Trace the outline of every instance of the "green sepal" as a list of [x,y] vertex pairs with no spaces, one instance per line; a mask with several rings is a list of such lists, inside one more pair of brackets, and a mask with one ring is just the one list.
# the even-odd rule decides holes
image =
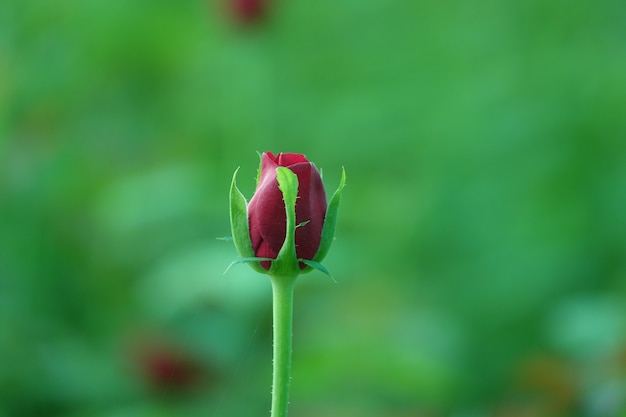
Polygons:
[[[230,193],[230,213],[231,229],[233,241],[239,255],[244,259],[254,258],[254,253],[249,233],[249,229],[247,207],[247,201],[236,185],[236,176],[239,169],[238,167],[232,178]],[[261,267],[259,263],[250,261],[250,265],[257,271],[263,273],[268,271]]]
[[296,220],[295,208],[298,191],[298,179],[296,174],[288,168],[279,166],[276,170],[278,184],[283,196],[285,206],[286,218],[286,234],[284,242],[276,258],[272,263],[269,273],[275,276],[293,276],[300,274],[299,263],[296,256],[295,238]]
[[259,157],[259,166],[257,170],[256,181],[256,186],[257,188],[260,181],[262,169],[262,154],[258,151],[257,150],[257,154]]
[[345,168],[342,168],[342,174],[339,186],[333,195],[328,205],[321,236],[320,246],[313,260],[314,261],[319,264],[324,259],[330,248],[334,237],[337,220],[337,214],[343,188],[344,188],[346,180]]
[[[239,258],[231,262],[223,273],[225,274],[229,271],[231,267],[237,264],[244,263],[248,263],[252,265],[250,266],[259,265],[258,262],[263,261],[272,261],[275,259],[269,258],[250,257],[248,258]],[[263,273],[268,273],[268,271],[262,268],[261,267]]]
[[310,260],[302,259],[298,259],[298,261],[303,263],[307,265],[309,267],[303,272],[307,272],[313,269],[317,270],[325,274],[333,280],[333,282],[336,282],[332,276],[330,272],[325,266],[320,263]]

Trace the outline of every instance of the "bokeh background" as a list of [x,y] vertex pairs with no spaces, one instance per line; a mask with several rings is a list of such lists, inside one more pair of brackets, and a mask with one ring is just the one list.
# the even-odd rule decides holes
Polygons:
[[2,0],[0,8],[0,417],[81,416],[106,417],[258,416],[269,415],[271,356],[271,298],[269,280],[241,264],[222,274],[236,253],[231,243],[215,239],[229,234],[227,193],[233,171],[240,165],[239,186],[249,198],[252,194],[261,151],[304,153],[322,169],[329,193],[336,188],[343,165],[348,175],[335,243],[325,262],[337,283],[316,272],[301,277],[296,290],[294,356],[291,413],[294,417],[497,417],[626,417],[626,2],[614,0],[497,1],[275,0],[259,8],[230,0],[55,0]]

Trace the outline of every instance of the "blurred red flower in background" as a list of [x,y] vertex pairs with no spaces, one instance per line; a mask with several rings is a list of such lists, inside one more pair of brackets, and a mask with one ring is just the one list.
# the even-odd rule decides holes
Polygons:
[[226,6],[231,15],[240,23],[248,24],[256,22],[263,18],[267,12],[268,0],[223,0],[226,2]]
[[184,391],[199,385],[206,375],[205,367],[187,351],[178,346],[167,342],[150,340],[139,342],[133,347],[132,358],[138,372],[151,387],[163,391]]

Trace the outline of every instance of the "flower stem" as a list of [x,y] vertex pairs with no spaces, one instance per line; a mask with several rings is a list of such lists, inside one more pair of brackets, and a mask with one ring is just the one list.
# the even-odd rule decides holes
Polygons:
[[270,276],[272,284],[273,296],[273,373],[271,417],[287,417],[289,391],[291,374],[292,333],[293,311],[293,291],[297,276]]

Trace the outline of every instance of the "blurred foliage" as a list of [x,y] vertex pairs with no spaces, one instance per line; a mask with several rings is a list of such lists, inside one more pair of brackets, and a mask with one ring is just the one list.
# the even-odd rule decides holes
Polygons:
[[329,190],[335,189],[343,165],[349,174],[335,243],[325,263],[333,271],[337,285],[317,273],[302,277],[297,289],[292,404],[293,417],[520,416],[626,417],[626,13],[626,3],[616,0],[532,1],[271,1],[262,19],[235,19],[225,0],[155,1],[2,0],[0,12],[0,417],[60,416],[77,417],[255,416],[268,414],[271,355],[270,283],[243,265],[221,274],[236,254],[230,243],[214,239],[229,234],[227,192],[233,170],[241,165],[240,186],[251,197],[259,150],[303,152],[323,170]]

